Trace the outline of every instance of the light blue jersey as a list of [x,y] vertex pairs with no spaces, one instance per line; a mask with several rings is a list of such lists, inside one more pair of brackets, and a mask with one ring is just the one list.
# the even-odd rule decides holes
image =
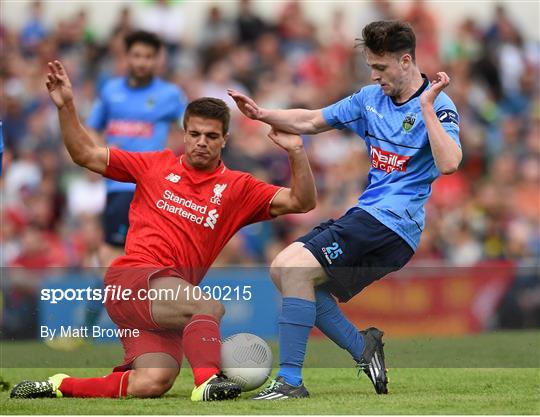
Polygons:
[[[128,151],[140,152],[161,150],[165,147],[171,124],[179,121],[185,109],[187,102],[185,94],[175,85],[155,77],[148,85],[140,87],[129,87],[127,77],[110,79],[103,87],[87,121],[88,126],[98,131],[103,131],[105,135],[107,146],[115,147]],[[107,192],[134,191],[136,184],[116,182],[106,179]]]
[[[431,184],[440,174],[435,164],[421,110],[419,97],[422,92],[431,86],[424,74],[424,85],[405,103],[397,104],[389,97],[385,95],[379,85],[371,85],[338,102],[323,109],[323,116],[329,125],[337,129],[350,128],[366,141],[371,163],[371,167],[368,176],[368,186],[359,198],[357,206],[366,211],[399,235],[415,250],[419,244],[420,236],[425,224],[425,211],[424,206],[431,193]],[[442,91],[435,100],[434,107],[438,118],[445,130],[459,144],[459,117],[453,101]]]

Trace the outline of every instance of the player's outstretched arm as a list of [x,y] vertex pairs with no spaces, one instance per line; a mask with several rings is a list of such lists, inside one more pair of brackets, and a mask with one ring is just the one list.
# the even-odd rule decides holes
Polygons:
[[105,172],[107,165],[107,157],[108,153],[107,148],[98,146],[82,125],[79,120],[74,102],[72,87],[67,73],[60,61],[48,62],[48,71],[46,85],[51,99],[57,107],[62,137],[65,145],[73,161],[79,165],[101,174]]
[[278,131],[272,128],[268,135],[271,140],[288,152],[290,167],[291,165],[291,186],[280,191],[272,201],[270,208],[270,215],[277,216],[290,213],[305,213],[316,207],[316,190],[314,178],[311,169],[302,141],[301,137],[297,135]]
[[234,90],[230,89],[226,91],[235,101],[240,111],[249,118],[262,121],[282,131],[297,134],[314,134],[324,132],[333,128],[325,122],[321,109],[315,110],[299,109],[277,110],[270,110],[259,107],[254,100]]
[[438,72],[436,80],[432,82],[431,88],[423,93],[420,98],[421,108],[428,134],[430,145],[435,163],[437,167],[442,174],[451,174],[457,170],[462,158],[462,153],[461,149],[445,130],[437,116],[434,107],[434,103],[436,98],[442,90],[448,86],[450,82],[449,76],[443,72]]

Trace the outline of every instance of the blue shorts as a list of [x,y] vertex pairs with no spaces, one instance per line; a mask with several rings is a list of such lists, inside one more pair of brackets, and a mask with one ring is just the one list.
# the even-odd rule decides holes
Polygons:
[[310,232],[296,240],[305,244],[305,248],[313,254],[325,271],[330,280],[323,284],[341,302],[346,302],[360,292],[371,283],[381,278],[389,273],[400,269],[410,260],[414,253],[413,249],[397,234],[365,211],[359,208],[353,208],[337,220],[330,220],[317,226]]
[[105,242],[116,247],[124,247],[129,226],[129,209],[134,193],[132,192],[112,192],[107,194],[106,204],[103,216],[103,225]]

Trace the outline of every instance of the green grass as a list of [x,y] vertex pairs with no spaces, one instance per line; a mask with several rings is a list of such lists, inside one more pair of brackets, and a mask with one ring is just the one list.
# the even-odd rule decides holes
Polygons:
[[[462,338],[438,339],[419,338],[404,340],[388,340],[386,349],[389,366],[390,392],[389,396],[377,396],[367,378],[363,374],[358,380],[346,354],[323,341],[311,340],[304,378],[311,395],[310,399],[279,402],[249,402],[249,394],[244,394],[239,400],[219,403],[195,404],[189,400],[192,384],[190,368],[183,369],[173,389],[162,398],[145,400],[135,399],[110,400],[106,399],[80,399],[10,400],[8,391],[0,393],[0,413],[5,414],[540,414],[540,355],[539,350],[540,332],[504,332]],[[74,376],[95,376],[109,374],[110,368],[89,369],[61,367],[54,355],[47,356],[47,351],[43,345],[35,343],[2,343],[2,379],[12,384],[24,379],[42,379],[56,372],[64,371]],[[118,347],[103,345],[86,347],[74,352],[84,364],[99,362],[108,351],[112,359],[118,351]],[[54,366],[38,368],[14,368],[11,360],[16,350],[22,358],[43,353]],[[451,357],[450,363],[469,367],[445,367],[444,357]],[[473,360],[456,361],[467,352],[471,353]],[[425,359],[425,367],[405,367],[407,362],[418,366]]]

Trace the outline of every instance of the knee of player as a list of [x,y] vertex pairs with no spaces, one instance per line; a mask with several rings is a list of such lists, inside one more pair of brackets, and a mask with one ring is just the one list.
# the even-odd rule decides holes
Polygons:
[[282,276],[289,274],[291,268],[294,268],[295,262],[295,255],[291,254],[286,250],[280,252],[272,262],[270,268],[270,275],[273,281],[277,282],[281,281]]
[[197,305],[195,314],[204,314],[209,315],[213,317],[220,322],[225,313],[225,309],[224,305],[220,302],[216,300],[201,300]]
[[305,269],[302,265],[301,259],[296,255],[292,254],[289,256],[281,256],[280,253],[272,263],[270,269],[270,274],[273,281],[281,283],[293,280],[297,281],[302,280],[304,276],[306,276]]
[[281,269],[278,265],[280,264],[275,261],[279,258],[275,258],[271,264],[269,271],[270,276],[273,282],[279,285],[281,281],[281,277],[280,273]]

